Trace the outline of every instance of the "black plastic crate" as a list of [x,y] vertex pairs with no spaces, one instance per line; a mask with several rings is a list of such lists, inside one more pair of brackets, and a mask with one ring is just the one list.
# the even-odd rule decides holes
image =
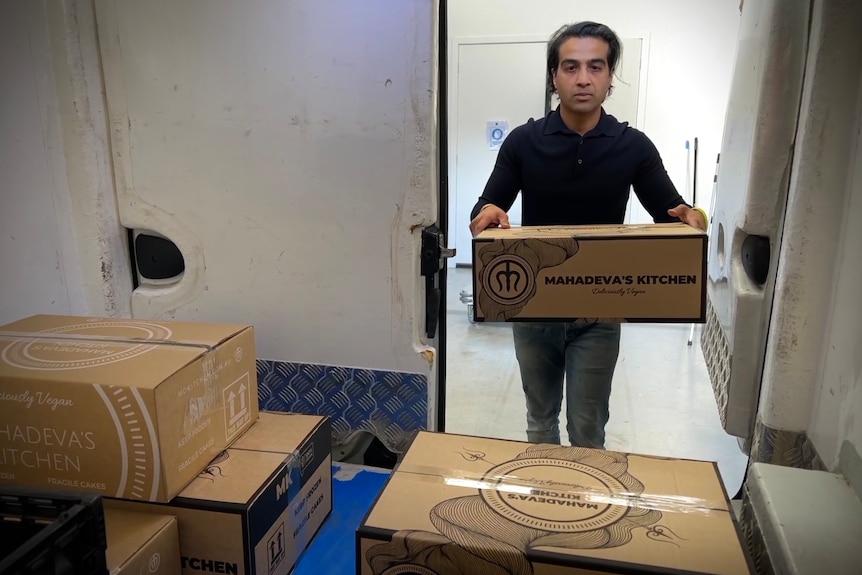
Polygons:
[[101,496],[96,494],[32,489],[18,487],[0,486],[0,575],[59,575],[84,574],[107,575],[105,522]]

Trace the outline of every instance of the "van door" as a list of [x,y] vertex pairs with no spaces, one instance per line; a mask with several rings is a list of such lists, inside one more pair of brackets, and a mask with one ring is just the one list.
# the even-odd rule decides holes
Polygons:
[[345,441],[359,430],[371,433],[392,450],[401,450],[413,429],[435,427],[437,331],[426,330],[425,287],[419,264],[422,231],[438,221],[436,96],[438,3],[432,0],[250,0],[243,2],[200,0],[96,0],[96,20],[104,75],[119,220],[128,233],[133,271],[131,312],[134,317],[251,323],[255,326],[261,408],[323,414],[332,417],[336,438]]

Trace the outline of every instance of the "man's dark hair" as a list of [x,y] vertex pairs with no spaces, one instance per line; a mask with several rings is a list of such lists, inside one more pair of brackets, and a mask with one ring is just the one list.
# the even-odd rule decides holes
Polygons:
[[610,73],[614,73],[621,56],[622,46],[618,37],[614,31],[606,25],[590,21],[585,21],[572,24],[564,25],[552,35],[548,42],[547,61],[547,88],[550,95],[556,92],[553,81],[553,75],[559,65],[559,50],[563,43],[570,38],[595,38],[606,41],[609,47],[607,59]]

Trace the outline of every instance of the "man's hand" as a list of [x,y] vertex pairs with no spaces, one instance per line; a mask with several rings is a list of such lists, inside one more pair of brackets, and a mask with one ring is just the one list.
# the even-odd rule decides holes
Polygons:
[[473,238],[481,232],[490,227],[498,227],[506,229],[510,227],[508,216],[501,208],[491,204],[487,204],[471,222],[469,227]]
[[679,219],[684,223],[706,232],[707,224],[703,215],[700,211],[690,208],[684,204],[681,204],[672,209],[668,210],[668,214]]

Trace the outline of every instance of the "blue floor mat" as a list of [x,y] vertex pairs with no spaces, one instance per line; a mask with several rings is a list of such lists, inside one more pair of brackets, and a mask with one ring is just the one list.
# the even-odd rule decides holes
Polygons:
[[335,463],[333,467],[333,509],[309,547],[301,557],[292,575],[352,575],[356,572],[355,559],[355,534],[359,525],[383,487],[390,474],[387,470]]

